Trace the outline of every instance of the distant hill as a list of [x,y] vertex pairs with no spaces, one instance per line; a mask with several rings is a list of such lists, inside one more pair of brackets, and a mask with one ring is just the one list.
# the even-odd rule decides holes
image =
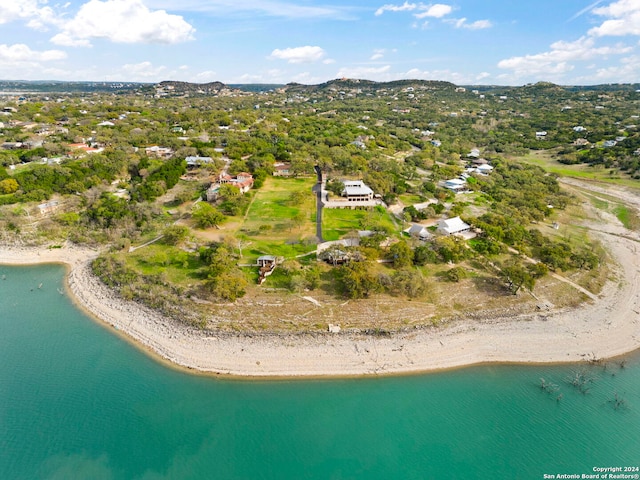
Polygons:
[[372,92],[387,89],[399,89],[412,87],[425,89],[454,89],[457,87],[453,83],[442,81],[414,80],[401,80],[386,82],[377,82],[369,80],[359,79],[344,79],[336,79],[316,85],[304,85],[296,83],[289,83],[284,88],[289,92],[297,93],[310,92],[336,91],[359,90],[363,92]]
[[253,93],[267,92],[282,88],[286,85],[283,84],[228,84],[228,87],[246,92],[255,92]]
[[48,93],[80,93],[103,92],[129,92],[147,88],[151,85],[150,84],[131,82],[95,82],[51,81],[44,81],[0,80],[0,92]]
[[[214,95],[231,92],[265,92],[282,89],[290,93],[316,93],[320,94],[356,90],[367,93],[387,89],[402,89],[411,87],[424,90],[454,90],[459,87],[450,82],[422,80],[401,80],[386,82],[377,82],[369,80],[344,78],[331,80],[317,85],[305,85],[297,83],[281,84],[225,84],[221,82],[195,83],[176,81],[163,81],[158,84],[135,82],[58,81],[54,80],[38,81],[14,80],[0,80],[0,92],[31,93],[88,93],[99,92],[121,93],[140,92],[149,93],[154,91],[167,95]],[[505,94],[516,92],[528,94],[556,94],[561,92],[602,91],[640,91],[640,83],[628,84],[610,84],[579,86],[563,86],[541,81],[536,83],[519,86],[481,85],[463,85],[469,90],[477,90],[483,93]]]
[[221,82],[198,83],[194,83],[178,81],[163,81],[155,85],[156,91],[172,95],[182,95],[186,94],[195,95],[216,95],[225,90],[231,90],[231,88]]

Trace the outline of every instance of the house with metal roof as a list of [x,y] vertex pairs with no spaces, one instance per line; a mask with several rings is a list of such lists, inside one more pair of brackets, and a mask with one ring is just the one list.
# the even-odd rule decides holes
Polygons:
[[462,219],[458,216],[452,218],[440,220],[438,223],[437,231],[442,234],[451,235],[463,233],[468,231],[472,228],[470,225],[461,220]]

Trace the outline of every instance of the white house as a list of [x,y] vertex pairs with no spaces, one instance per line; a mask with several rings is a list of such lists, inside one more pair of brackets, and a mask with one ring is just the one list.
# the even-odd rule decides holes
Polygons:
[[487,175],[493,171],[494,167],[488,164],[483,164],[478,166],[475,170],[478,173],[482,175]]
[[467,187],[466,181],[462,179],[458,178],[450,179],[444,182],[443,187],[453,191],[457,193],[460,192],[465,191]]
[[406,230],[408,234],[421,240],[428,240],[432,235],[430,231],[424,226],[419,224],[412,224],[412,226]]
[[452,218],[441,220],[438,223],[437,232],[447,235],[452,235],[462,233],[470,230],[471,226],[462,221],[460,217],[458,216]]
[[344,189],[342,195],[347,198],[349,202],[368,201],[373,200],[374,193],[372,189],[367,186],[363,181],[359,180],[344,180]]

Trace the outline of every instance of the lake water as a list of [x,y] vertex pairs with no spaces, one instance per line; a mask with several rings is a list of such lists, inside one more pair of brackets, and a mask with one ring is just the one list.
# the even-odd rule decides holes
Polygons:
[[[56,264],[34,267],[0,267],[0,331],[0,479],[455,479],[542,479],[546,475],[593,473],[593,467],[632,467],[640,465],[640,355],[628,355],[623,369],[617,361],[597,366],[580,365],[531,367],[497,365],[473,367],[440,373],[402,377],[300,381],[244,381],[195,376],[165,367],[75,308],[62,292],[64,269]],[[568,381],[577,376],[587,379],[582,390]],[[559,388],[541,389],[541,377]]]

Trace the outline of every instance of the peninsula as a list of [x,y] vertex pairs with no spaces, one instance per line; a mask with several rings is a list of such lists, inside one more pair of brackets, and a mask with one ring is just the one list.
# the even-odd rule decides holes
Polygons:
[[[341,79],[318,86],[287,85],[268,92],[244,91],[217,83],[204,87],[172,82],[139,87],[89,103],[85,92],[54,100],[34,93],[7,98],[0,184],[1,264],[67,263],[69,293],[78,305],[110,328],[172,364],[198,372],[248,377],[342,376],[423,372],[484,362],[556,362],[599,361],[640,348],[640,262],[638,255],[637,127],[629,122],[618,137],[592,108],[604,102],[600,89],[577,91],[549,84],[481,91],[441,82],[401,81],[387,84]],[[605,103],[620,118],[634,118],[627,87],[611,88]],[[560,115],[563,119],[555,130],[539,128]]]

